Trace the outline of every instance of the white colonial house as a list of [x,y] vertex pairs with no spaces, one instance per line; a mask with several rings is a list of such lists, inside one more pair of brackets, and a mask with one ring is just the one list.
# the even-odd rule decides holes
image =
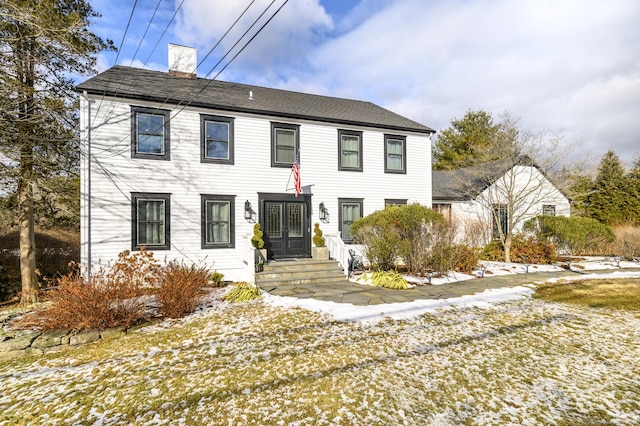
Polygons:
[[[418,203],[431,206],[431,128],[368,102],[301,93],[199,78],[195,74],[195,50],[171,45],[169,73],[118,65],[78,85],[81,126],[81,262],[86,268],[115,259],[120,252],[148,247],[159,258],[207,263],[230,280],[252,280],[254,267],[250,241],[255,223],[261,223],[270,260],[311,257],[313,224],[319,223],[332,251],[331,256],[344,264],[351,239],[350,226],[353,220],[391,204]],[[299,155],[301,193],[296,195],[292,166]]]
[[527,219],[540,215],[555,215],[570,216],[570,200],[558,189],[529,157],[522,156],[516,158],[487,163],[476,166],[447,171],[433,171],[433,189],[432,196],[433,208],[443,214],[449,220],[456,224],[459,238],[474,242],[479,246],[486,244],[489,240],[507,232],[518,233]]

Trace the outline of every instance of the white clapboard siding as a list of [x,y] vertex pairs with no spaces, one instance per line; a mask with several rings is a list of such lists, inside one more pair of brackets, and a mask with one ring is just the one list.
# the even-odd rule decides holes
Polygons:
[[[530,194],[526,197],[519,198],[517,216],[522,218],[515,225],[514,232],[520,232],[527,219],[543,214],[543,205],[554,205],[556,216],[570,216],[570,200],[550,182],[545,175],[541,173],[537,167],[527,166],[515,166],[501,178],[509,180],[513,175],[514,183],[514,189],[509,191],[514,194]],[[451,215],[458,228],[458,237],[462,240],[468,229],[479,223],[484,229],[484,244],[491,240],[492,218],[492,213],[488,206],[492,204],[509,203],[506,199],[500,195],[500,185],[510,185],[498,179],[495,183],[485,190],[473,200],[461,200],[451,202]],[[434,202],[444,202],[435,199]]]
[[[180,109],[166,104],[160,107],[172,110],[170,124],[170,161],[131,158],[131,106],[156,107],[161,106],[139,101],[95,97],[82,102],[83,149],[82,162],[82,261],[84,265],[102,263],[115,259],[120,252],[131,249],[131,192],[171,193],[170,210],[170,234],[171,250],[156,251],[156,258],[192,262],[202,262],[223,273],[229,280],[247,280],[246,251],[254,224],[244,220],[244,203],[248,200],[257,211],[259,192],[293,193],[293,181],[289,168],[271,168],[271,121],[300,125],[301,180],[303,192],[312,194],[313,223],[318,222],[318,204],[323,201],[330,214],[330,222],[320,224],[325,234],[338,232],[338,198],[363,198],[364,215],[384,207],[384,199],[402,199],[431,206],[431,143],[428,134],[386,131],[372,128],[347,127],[311,121],[302,121],[205,109],[187,108],[175,114]],[[201,194],[235,195],[235,249],[201,249]],[[210,114],[234,118],[234,165],[200,163],[200,114]],[[363,172],[338,171],[338,128],[363,131]],[[384,174],[384,133],[406,135],[407,174]]]

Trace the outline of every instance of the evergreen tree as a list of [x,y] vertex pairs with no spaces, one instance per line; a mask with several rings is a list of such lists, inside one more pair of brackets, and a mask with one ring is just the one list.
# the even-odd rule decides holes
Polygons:
[[628,200],[629,204],[629,221],[636,225],[640,225],[640,156],[634,161],[633,166],[627,175]]
[[516,142],[520,136],[517,121],[508,114],[504,114],[502,122],[494,123],[491,114],[482,110],[475,111],[469,110],[462,119],[453,119],[449,128],[443,130],[438,137],[433,150],[433,170],[451,170],[511,157],[514,151],[519,146]]
[[78,148],[75,96],[71,74],[83,75],[92,73],[96,62],[95,55],[100,51],[113,48],[113,44],[100,38],[88,30],[90,19],[98,16],[85,0],[3,0],[0,4],[0,122],[0,154],[3,158],[0,181],[17,193],[17,219],[20,236],[20,255],[22,290],[22,304],[37,302],[37,289],[34,228],[34,188],[42,188],[45,181],[54,176],[67,176],[77,168]]
[[432,167],[436,170],[451,170],[476,164],[479,155],[484,158],[484,153],[487,147],[492,145],[499,128],[493,121],[491,114],[481,110],[477,111],[469,110],[462,119],[453,119],[449,128],[443,130],[439,135],[435,144],[433,155],[434,163]]
[[608,151],[603,157],[599,165],[597,175],[589,191],[584,200],[584,209],[587,216],[598,220],[603,223],[610,225],[625,222],[629,220],[629,207],[628,180],[625,176],[625,170],[618,156],[612,151]]

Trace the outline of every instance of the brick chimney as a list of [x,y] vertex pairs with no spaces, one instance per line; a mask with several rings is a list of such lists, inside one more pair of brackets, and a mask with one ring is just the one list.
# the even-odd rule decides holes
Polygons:
[[197,66],[197,54],[195,48],[173,44],[168,44],[168,53],[169,75],[182,78],[195,79],[197,78],[196,68]]

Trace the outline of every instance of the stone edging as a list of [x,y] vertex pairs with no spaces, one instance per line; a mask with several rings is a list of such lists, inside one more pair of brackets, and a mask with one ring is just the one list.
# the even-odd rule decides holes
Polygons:
[[25,331],[7,332],[0,334],[0,360],[12,359],[27,355],[39,355],[50,352],[55,352],[71,346],[78,346],[96,341],[101,339],[105,340],[123,336],[127,333],[123,327],[117,327],[103,330],[91,330],[76,332],[69,330]]

